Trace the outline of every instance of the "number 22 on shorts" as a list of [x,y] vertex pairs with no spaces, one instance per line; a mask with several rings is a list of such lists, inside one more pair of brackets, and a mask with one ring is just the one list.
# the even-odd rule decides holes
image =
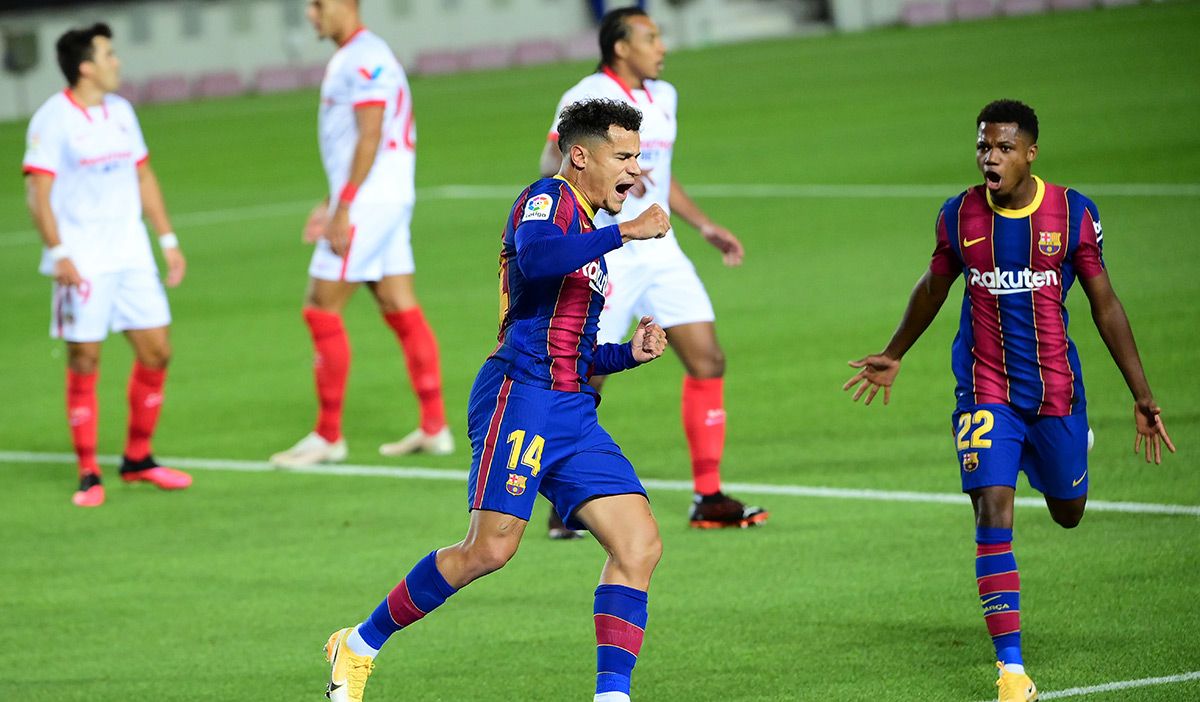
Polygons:
[[[971,448],[990,448],[993,442],[985,437],[994,428],[994,416],[990,410],[980,409],[973,413],[965,412],[958,418],[957,447],[960,450]],[[968,440],[968,431],[970,435]]]
[[531,476],[536,477],[541,469],[541,460],[545,442],[540,435],[535,434],[529,442],[528,448],[521,454],[525,441],[526,431],[517,429],[511,432],[506,441],[512,445],[508,462],[508,470],[515,471],[519,462],[531,468]]

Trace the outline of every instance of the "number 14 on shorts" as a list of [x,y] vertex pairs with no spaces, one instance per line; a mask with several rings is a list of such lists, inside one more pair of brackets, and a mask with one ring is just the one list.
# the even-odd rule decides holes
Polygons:
[[511,445],[510,456],[507,464],[510,471],[515,471],[519,463],[529,467],[531,471],[531,476],[536,477],[541,469],[541,460],[545,443],[544,438],[537,434],[533,435],[523,453],[522,450],[525,444],[526,431],[518,429],[511,432],[507,438],[507,443]]

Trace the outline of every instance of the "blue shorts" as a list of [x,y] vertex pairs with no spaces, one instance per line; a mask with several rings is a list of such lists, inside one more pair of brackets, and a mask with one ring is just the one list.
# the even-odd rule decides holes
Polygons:
[[1018,471],[1024,471],[1032,487],[1048,497],[1065,500],[1075,499],[1087,494],[1088,488],[1088,420],[1084,411],[1065,417],[1025,416],[1005,404],[981,404],[955,411],[953,418],[953,427],[964,493],[982,487],[1001,485],[1016,488]]
[[576,509],[595,497],[625,494],[646,494],[630,463],[610,436],[598,423],[595,400],[591,394],[556,391],[516,382],[503,374],[504,363],[491,359],[483,365],[471,390],[468,411],[468,431],[472,446],[472,461],[468,484],[468,509],[496,511],[529,521],[538,492],[549,499],[570,529],[587,528],[575,518]]

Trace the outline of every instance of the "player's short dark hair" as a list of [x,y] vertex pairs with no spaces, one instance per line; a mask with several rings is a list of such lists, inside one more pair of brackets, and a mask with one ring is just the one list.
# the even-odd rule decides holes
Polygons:
[[57,60],[61,70],[69,85],[74,86],[80,79],[80,64],[85,61],[90,61],[94,59],[94,49],[93,42],[96,37],[113,38],[112,29],[105,23],[96,23],[89,27],[69,29],[56,42]]
[[620,41],[629,38],[630,30],[627,20],[631,17],[639,16],[648,17],[647,12],[635,6],[611,10],[601,18],[599,33],[599,44],[601,55],[600,66],[611,66],[615,58],[615,44]]
[[991,102],[982,109],[976,119],[975,127],[984,122],[997,123],[1016,123],[1019,129],[1031,136],[1033,143],[1037,143],[1038,137],[1038,119],[1033,108],[1019,101],[1010,99],[1002,99]]
[[560,114],[557,129],[559,136],[558,144],[561,152],[565,154],[571,145],[578,143],[584,139],[609,140],[608,131],[613,125],[635,132],[640,130],[642,116],[639,111],[626,103],[609,99],[595,98],[575,102],[564,108]]

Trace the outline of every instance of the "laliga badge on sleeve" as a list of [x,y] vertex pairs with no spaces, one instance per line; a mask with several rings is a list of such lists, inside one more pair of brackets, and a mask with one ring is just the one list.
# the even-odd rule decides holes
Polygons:
[[553,208],[554,202],[552,196],[545,194],[540,194],[533,197],[529,198],[526,204],[522,221],[540,220],[544,221],[549,219]]

